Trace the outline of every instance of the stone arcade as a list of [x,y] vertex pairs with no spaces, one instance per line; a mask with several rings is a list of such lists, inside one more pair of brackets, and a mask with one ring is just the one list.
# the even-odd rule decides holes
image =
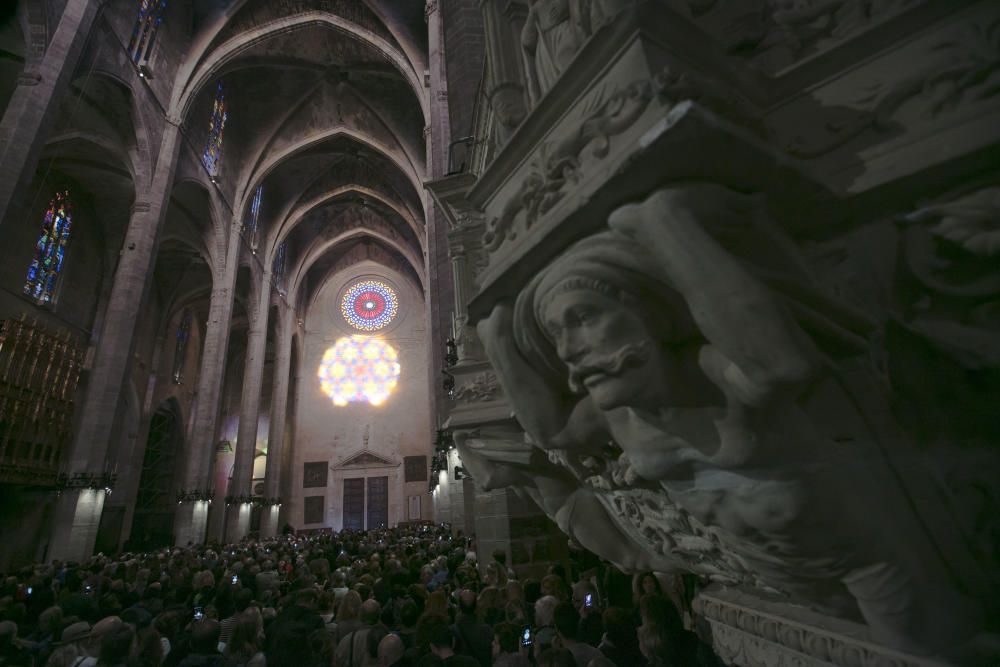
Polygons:
[[279,530],[337,531],[433,520],[476,537],[481,560],[498,550],[526,577],[580,546],[627,572],[694,573],[700,581],[695,620],[727,665],[993,665],[1000,656],[1000,495],[1000,6],[986,0],[740,0],[248,0],[153,3],[130,0],[22,0],[0,18],[0,234],[5,252],[0,300],[0,571],[52,559],[83,560],[96,553],[275,535]]

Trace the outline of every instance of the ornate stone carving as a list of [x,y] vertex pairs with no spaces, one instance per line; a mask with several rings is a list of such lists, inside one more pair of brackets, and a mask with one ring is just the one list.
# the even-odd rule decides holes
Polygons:
[[[518,419],[535,446],[489,443],[484,437],[460,443],[463,458],[480,484],[523,487],[579,543],[626,569],[691,570],[724,581],[757,585],[831,614],[851,617],[859,611],[879,643],[918,650],[943,648],[977,630],[976,605],[946,584],[947,576],[899,478],[908,474],[884,447],[890,437],[846,388],[837,366],[866,352],[862,319],[815,289],[801,260],[767,214],[761,200],[711,185],[691,184],[660,189],[643,202],[618,208],[608,219],[609,229],[576,243],[532,278],[513,304],[500,301],[478,330]],[[521,453],[531,464],[510,458],[519,447],[548,454]],[[891,526],[879,517],[894,516]]]
[[[832,2],[825,0],[759,0],[745,3],[746,10],[730,21],[725,31],[728,51],[770,71],[780,69],[808,55],[834,46],[921,2],[923,0],[847,0]],[[688,1],[693,15],[698,16],[724,4],[713,0]]]
[[868,130],[884,133],[895,131],[902,125],[899,118],[905,108],[905,125],[927,122],[966,106],[984,101],[997,95],[998,89],[994,82],[1000,67],[1000,20],[984,25],[974,24],[944,39],[929,44],[914,61],[923,63],[903,78],[889,77],[866,87],[856,99],[847,100],[847,107],[835,107],[823,123],[809,128],[812,133],[794,136],[784,148],[791,154],[803,158],[814,158],[841,146]]
[[501,390],[498,379],[495,373],[487,371],[476,375],[467,382],[458,386],[454,392],[454,401],[467,403],[493,400],[500,394]]
[[731,92],[685,73],[677,73],[666,67],[650,80],[639,80],[614,90],[600,89],[588,102],[577,129],[561,140],[542,143],[533,158],[532,167],[515,194],[510,198],[499,216],[489,221],[483,242],[491,253],[505,242],[516,238],[518,223],[527,229],[562,199],[570,188],[582,178],[579,169],[583,152],[589,147],[594,157],[602,159],[608,156],[612,138],[628,130],[642,115],[655,98],[665,106],[664,115],[674,103],[686,100],[696,100],[705,107],[745,121],[749,124],[756,124],[738,111],[739,105]]
[[741,604],[714,594],[703,594],[694,600],[694,607],[697,613],[706,620],[711,629],[712,646],[724,663],[746,667],[831,667],[845,665],[856,667],[943,667],[943,663],[900,654],[874,645],[844,632],[834,632],[804,623],[768,611],[747,606],[760,601],[747,599]]

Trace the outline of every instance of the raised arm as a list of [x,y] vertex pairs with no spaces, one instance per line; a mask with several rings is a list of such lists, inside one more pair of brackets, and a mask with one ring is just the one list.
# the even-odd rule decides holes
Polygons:
[[707,232],[706,228],[748,224],[752,215],[749,198],[717,185],[699,184],[662,188],[640,203],[621,207],[609,217],[609,226],[633,238],[653,253],[666,278],[683,296],[700,331],[734,367],[722,370],[728,383],[739,388],[750,404],[766,403],[782,389],[799,385],[812,377],[820,367],[820,357],[813,344],[773,293],[755,278]]

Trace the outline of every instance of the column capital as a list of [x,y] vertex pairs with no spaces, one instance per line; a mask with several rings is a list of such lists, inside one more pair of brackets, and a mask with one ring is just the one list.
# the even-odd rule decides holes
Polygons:
[[426,0],[424,11],[425,20],[429,20],[429,17],[434,13],[438,11],[439,7],[439,0]]

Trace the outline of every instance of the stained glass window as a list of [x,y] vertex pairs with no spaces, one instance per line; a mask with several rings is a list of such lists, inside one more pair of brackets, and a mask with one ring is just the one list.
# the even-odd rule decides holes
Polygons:
[[284,278],[285,278],[286,264],[287,242],[282,242],[278,247],[273,261],[272,270],[273,281],[279,294],[283,296],[286,294]]
[[341,301],[341,307],[342,315],[349,324],[360,331],[377,331],[387,326],[394,318],[398,309],[398,299],[393,289],[384,283],[376,280],[364,280],[356,283],[346,290]]
[[215,99],[210,120],[208,136],[203,155],[203,162],[210,175],[214,178],[219,172],[219,165],[222,157],[223,137],[223,132],[227,116],[227,106],[222,82],[220,81],[217,86]]
[[263,186],[261,184],[257,189],[252,200],[248,219],[244,227],[248,242],[251,247],[257,249],[257,233],[259,218],[260,207],[262,199]]
[[175,384],[181,384],[183,380],[183,368],[187,342],[190,336],[192,317],[190,309],[185,309],[176,333],[176,341],[172,376]]
[[321,389],[337,406],[344,406],[352,402],[366,402],[376,407],[385,402],[397,385],[400,374],[400,367],[397,351],[382,339],[360,335],[339,338],[333,347],[326,350],[318,371]]
[[57,281],[65,259],[66,247],[70,238],[72,223],[72,203],[67,190],[55,194],[44,217],[41,232],[35,246],[35,255],[29,266],[24,287],[24,293],[41,303],[48,303],[53,300]]
[[128,49],[133,62],[138,63],[149,58],[158,28],[162,21],[167,4],[167,0],[138,0],[138,15]]

